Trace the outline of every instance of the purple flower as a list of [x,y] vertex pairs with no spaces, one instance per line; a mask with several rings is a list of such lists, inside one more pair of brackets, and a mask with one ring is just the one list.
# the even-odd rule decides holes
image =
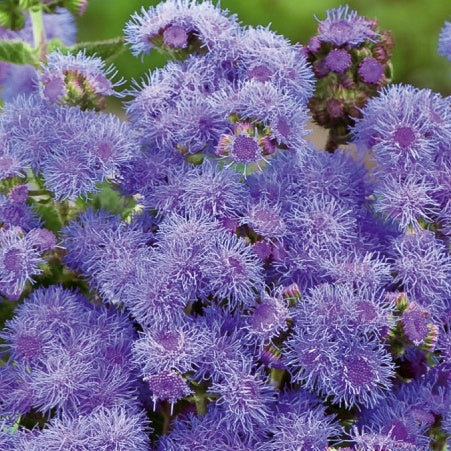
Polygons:
[[380,184],[375,188],[374,195],[377,198],[374,205],[375,211],[386,215],[388,219],[397,223],[400,231],[406,231],[407,229],[420,230],[423,222],[430,223],[434,221],[434,217],[438,211],[439,206],[434,197],[436,189],[432,182],[417,177],[413,174],[403,178],[387,174]]
[[[55,109],[37,96],[37,95],[27,97],[19,96],[12,102],[6,104],[0,116],[0,133],[6,144],[2,154],[6,156],[0,156],[0,177],[4,171],[8,172],[7,177],[18,173],[29,165],[35,170],[39,170],[43,160],[56,140],[56,135],[59,128]],[[12,160],[8,162],[8,157]]]
[[0,195],[0,222],[3,223],[3,227],[19,227],[26,232],[28,232],[32,229],[41,225],[41,221],[31,207],[23,202],[17,202],[2,195]]
[[306,247],[313,248],[318,251],[327,250],[331,250],[335,251],[353,242],[356,237],[356,221],[353,210],[347,206],[343,206],[334,199],[322,196],[320,197],[305,198],[293,200],[293,205],[292,209],[288,214],[287,223],[287,227],[289,231],[289,239],[292,241],[298,241]]
[[148,375],[143,379],[148,382],[150,390],[152,391],[152,399],[155,407],[157,401],[168,401],[171,405],[171,414],[172,412],[173,406],[176,402],[192,393],[192,392],[185,380],[180,375],[173,371],[162,371]]
[[339,426],[333,422],[333,417],[324,414],[323,409],[317,408],[299,414],[291,412],[277,416],[269,426],[269,430],[272,436],[268,441],[263,443],[261,447],[262,451],[268,451],[276,449],[293,450],[297,449],[320,450],[326,449],[330,441],[337,437],[341,431]]
[[446,118],[446,112],[444,118],[440,113],[441,109],[439,99],[428,90],[420,90],[407,85],[393,85],[382,90],[378,97],[371,98],[362,111],[363,118],[357,119],[353,131],[357,143],[365,146],[374,148],[376,159],[382,170],[396,175],[412,171],[412,165],[422,165],[426,167],[432,163],[438,154],[438,146],[442,139],[441,135],[449,133],[449,128],[446,124],[443,132],[438,132],[436,124]]
[[375,252],[363,252],[357,248],[353,248],[349,250],[333,254],[321,261],[321,266],[324,270],[327,276],[331,277],[335,282],[344,283],[351,283],[360,288],[368,289],[370,291],[384,286],[391,281],[391,266],[383,256]]
[[435,237],[432,232],[424,230],[416,233],[402,236],[393,242],[393,256],[394,260],[393,267],[397,273],[394,282],[401,284],[410,298],[422,304],[429,309],[433,317],[445,309],[442,304],[449,293],[449,285],[451,266],[451,261],[445,245]]
[[246,244],[244,240],[233,235],[229,236],[221,233],[218,237],[207,259],[203,263],[203,272],[208,282],[208,288],[215,297],[220,301],[227,298],[229,307],[233,308],[238,305],[242,304],[246,305],[252,302],[256,298],[256,294],[263,288],[263,268],[261,262],[250,246]]
[[276,391],[265,379],[260,373],[252,374],[248,365],[245,371],[239,372],[232,372],[226,375],[223,381],[215,383],[210,387],[209,392],[219,394],[220,397],[216,403],[224,413],[224,417],[220,419],[230,427],[237,428],[247,434],[252,434],[255,427],[266,425],[269,418],[269,405],[274,399]]
[[188,323],[182,324],[169,324],[163,323],[151,329],[146,330],[133,345],[134,362],[139,366],[140,370],[144,375],[156,373],[167,370],[173,370],[179,373],[185,373],[191,370],[197,363],[201,357],[204,351],[206,339],[205,335],[200,328]]
[[366,57],[359,63],[358,73],[361,77],[365,83],[376,84],[380,82],[384,74],[384,66],[380,63],[374,58],[370,57]]
[[42,271],[39,266],[44,263],[32,239],[23,233],[19,227],[13,227],[9,229],[0,229],[0,293],[9,298],[14,299],[18,299],[27,282],[33,282],[33,276],[39,275]]
[[347,6],[341,6],[335,9],[327,10],[325,19],[321,21],[317,19],[318,23],[318,37],[321,41],[331,43],[337,46],[341,46],[346,44],[350,47],[358,46],[367,40],[375,42],[379,35],[374,29],[374,23],[364,17],[358,16],[357,12],[352,10]]
[[429,334],[430,316],[429,312],[424,308],[419,305],[411,303],[406,311],[403,312],[401,319],[403,330],[407,337],[417,346],[419,346],[426,339]]
[[255,80],[262,83],[269,82],[273,83],[284,91],[288,91],[293,97],[304,103],[309,99],[313,92],[313,73],[305,58],[300,45],[293,45],[284,37],[273,32],[267,27],[247,27],[239,38],[238,56],[237,61],[241,79]]
[[155,47],[159,47],[167,50],[194,49],[205,47],[210,50],[226,41],[237,32],[238,27],[234,16],[227,17],[227,12],[214,5],[209,1],[199,4],[193,1],[187,0],[178,1],[168,0],[146,10],[142,7],[141,14],[135,13],[125,27],[126,42],[130,45],[134,55],[147,53]]
[[263,346],[268,343],[281,332],[288,330],[287,320],[290,315],[288,308],[285,301],[278,297],[276,292],[276,296],[263,295],[260,303],[256,304],[249,314],[245,316],[247,325],[246,326],[249,336],[250,341],[258,345]]
[[145,416],[144,412],[137,412],[129,411],[122,407],[116,407],[111,409],[99,408],[88,415],[77,417],[66,415],[55,417],[40,431],[35,430],[23,433],[22,442],[27,449],[57,449],[69,445],[73,449],[83,449],[94,448],[99,450],[114,449],[126,449],[132,451],[147,449],[150,445],[148,435],[151,430],[149,423]]
[[182,203],[195,211],[204,212],[214,217],[234,217],[243,212],[249,195],[247,188],[242,182],[240,176],[234,171],[230,169],[224,168],[210,160],[205,160],[202,164],[187,173],[184,182],[184,191],[182,194]]
[[128,126],[113,115],[84,111],[77,108],[68,108],[60,107],[58,120],[61,127],[57,135],[58,140],[51,148],[52,152],[47,155],[43,162],[43,176],[47,188],[54,193],[58,200],[73,199],[79,196],[87,196],[89,192],[98,190],[97,185],[107,179],[114,179],[119,173],[120,167],[128,163],[137,148],[137,142]]
[[439,54],[447,58],[451,61],[451,22],[446,21],[441,30],[439,38],[438,49]]
[[351,64],[351,55],[344,49],[332,49],[325,59],[325,65],[332,71],[338,73],[344,72],[348,69]]

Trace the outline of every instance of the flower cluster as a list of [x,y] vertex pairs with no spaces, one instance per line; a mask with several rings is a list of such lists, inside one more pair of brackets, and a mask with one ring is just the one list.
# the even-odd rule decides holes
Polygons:
[[332,129],[332,135],[327,150],[333,150],[341,143],[346,141],[349,128],[360,115],[360,110],[366,103],[369,98],[375,95],[380,88],[391,81],[391,66],[390,60],[393,44],[393,39],[388,31],[379,29],[377,20],[359,16],[356,11],[351,11],[347,5],[328,11],[325,20],[318,20],[318,33],[312,37],[306,49],[309,62],[311,62],[317,78],[316,90],[309,103],[314,120],[325,128]]
[[[451,137],[450,97],[403,84],[387,86],[391,37],[373,22],[344,7],[328,11],[307,48],[293,43],[267,28],[242,26],[235,16],[208,1],[168,0],[134,14],[125,27],[125,41],[136,57],[160,49],[173,58],[119,95],[115,90],[114,69],[84,51],[73,54],[58,51],[46,55],[36,76],[38,91],[25,91],[6,102],[0,114],[0,304],[14,308],[0,333],[0,445],[1,449],[147,450],[320,450],[331,449],[368,450],[395,449],[424,451],[450,437],[450,299],[451,259],[449,254]],[[306,141],[309,113],[338,136],[349,129],[358,153],[330,146],[324,151]],[[128,122],[101,111],[108,96],[124,96]],[[54,4],[41,0],[42,11],[53,12]],[[76,8],[83,9],[87,2],[74,0]]]

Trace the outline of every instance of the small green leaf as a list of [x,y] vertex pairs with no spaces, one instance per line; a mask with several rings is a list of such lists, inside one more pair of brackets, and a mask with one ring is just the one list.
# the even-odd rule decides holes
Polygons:
[[23,28],[25,24],[26,17],[25,16],[19,7],[16,1],[12,0],[4,0],[0,2],[0,25],[5,28],[13,30],[19,30]]
[[85,42],[78,43],[73,46],[67,48],[61,51],[64,53],[76,53],[84,50],[87,55],[91,56],[95,55],[101,58],[105,61],[110,61],[117,57],[121,53],[125,50],[124,42],[123,37],[118,37],[110,39],[101,41]]
[[39,63],[38,59],[34,51],[30,45],[24,42],[20,41],[12,41],[0,40],[0,60],[10,63],[19,64],[29,64],[37,67]]
[[56,233],[62,228],[62,224],[59,216],[57,211],[53,207],[49,205],[44,205],[37,202],[33,202],[33,206],[35,210],[41,217],[44,223],[44,227]]

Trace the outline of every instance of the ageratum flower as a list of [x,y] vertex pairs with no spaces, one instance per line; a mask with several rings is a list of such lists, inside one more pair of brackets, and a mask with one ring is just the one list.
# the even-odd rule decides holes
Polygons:
[[263,267],[260,260],[253,250],[243,239],[233,235],[228,236],[224,233],[217,236],[216,241],[209,254],[208,259],[203,262],[203,269],[207,282],[207,288],[211,291],[212,295],[220,301],[227,299],[229,308],[233,308],[238,305],[251,303],[255,298],[257,293],[261,291],[263,287]]
[[386,219],[392,221],[397,224],[400,231],[405,231],[410,228],[417,230],[422,229],[421,222],[432,223],[439,209],[439,205],[434,198],[436,190],[435,184],[419,177],[413,173],[404,177],[387,174],[380,184],[375,188],[374,195],[376,199],[374,206],[376,212],[386,215]]
[[26,97],[21,95],[11,102],[6,103],[0,116],[0,131],[1,139],[4,143],[0,156],[0,177],[7,177],[18,174],[28,166],[38,172],[43,160],[57,140],[57,131],[59,127],[55,108],[44,101],[37,94]]
[[175,403],[181,399],[191,394],[192,392],[187,383],[179,374],[174,371],[167,371],[162,371],[148,375],[142,379],[147,382],[152,393],[152,399],[154,406],[154,410],[158,400],[163,401],[168,401],[171,405],[171,414]]
[[24,449],[57,449],[68,446],[72,449],[83,449],[94,448],[99,450],[114,449],[126,449],[132,451],[148,449],[150,445],[148,435],[151,430],[148,420],[143,412],[126,410],[123,406],[110,409],[100,408],[87,415],[76,417],[65,414],[59,417],[55,417],[41,430],[22,432],[19,441]]
[[239,46],[235,53],[237,53],[236,59],[239,72],[239,78],[243,80],[254,80],[262,83],[271,82],[283,91],[287,92],[294,98],[305,104],[313,92],[313,73],[306,60],[301,46],[291,44],[286,38],[273,32],[267,27],[247,27],[239,38]]
[[446,21],[441,30],[439,38],[438,49],[439,54],[451,60],[451,22]]
[[141,14],[135,13],[127,24],[124,31],[127,43],[129,44],[134,55],[145,54],[156,48],[161,48],[167,51],[187,50],[187,54],[194,52],[205,53],[226,41],[233,35],[237,33],[238,26],[235,16],[228,16],[228,12],[214,5],[209,1],[200,3],[192,0],[168,0],[146,10],[142,7]]
[[234,171],[225,167],[221,169],[220,165],[211,160],[206,159],[202,164],[187,173],[184,182],[184,191],[182,194],[182,203],[187,206],[189,205],[194,211],[203,212],[213,217],[224,218],[235,217],[244,211],[249,194],[247,186],[241,181],[241,177]]
[[295,198],[292,202],[293,208],[287,215],[287,225],[290,242],[298,242],[303,244],[303,246],[314,249],[318,252],[327,251],[336,251],[352,243],[356,238],[356,223],[355,212],[347,206],[341,204],[334,199],[332,199],[323,196],[319,197],[305,198]]
[[367,40],[374,42],[380,36],[375,30],[374,22],[364,17],[358,15],[356,11],[350,10],[347,5],[341,6],[335,9],[328,10],[326,13],[326,19],[322,20],[316,19],[319,23],[318,28],[318,40],[338,46],[348,45],[350,47],[358,46]]
[[3,227],[19,227],[26,232],[27,232],[41,225],[41,220],[32,208],[24,202],[19,202],[7,197],[0,194],[0,223],[3,223]]
[[185,373],[192,370],[200,359],[205,349],[206,337],[201,328],[187,322],[179,324],[162,323],[151,329],[150,328],[140,334],[140,338],[133,343],[133,349],[134,361],[144,375],[155,373],[166,370],[174,370],[180,373]]
[[0,293],[10,299],[18,299],[24,288],[27,282],[33,282],[33,276],[39,275],[42,271],[39,266],[44,263],[36,246],[33,240],[25,234],[20,227],[12,227],[8,229],[4,228],[0,229]]
[[46,63],[42,65],[42,71],[38,76],[40,90],[42,97],[53,103],[63,103],[74,106],[78,105],[85,109],[94,107],[101,108],[104,102],[104,98],[111,95],[120,95],[113,89],[122,84],[122,79],[117,82],[110,81],[117,73],[113,67],[105,67],[105,63],[99,57],[91,56],[87,56],[84,51],[80,51],[76,55],[64,54],[59,51],[54,51],[48,55]]
[[[378,96],[370,99],[362,111],[363,118],[357,119],[353,130],[354,138],[357,144],[374,148],[376,159],[382,170],[394,175],[405,174],[411,171],[414,166],[434,167],[434,160],[438,157],[441,143],[449,142],[450,136],[450,124],[446,119],[449,114],[444,106],[448,101],[433,93],[429,90],[420,90],[408,85],[393,85],[383,89]],[[440,132],[439,122],[444,128]]]
[[269,417],[269,405],[274,400],[276,392],[274,388],[268,383],[260,372],[252,374],[249,364],[243,371],[228,373],[222,382],[213,383],[208,392],[219,394],[219,398],[216,403],[221,409],[223,413],[221,421],[230,428],[239,430],[251,435],[256,427],[261,427],[267,424]]
[[299,414],[292,412],[284,414],[279,414],[269,426],[268,430],[272,436],[269,440],[264,442],[260,449],[263,451],[271,451],[276,449],[293,451],[302,449],[306,449],[314,451],[319,451],[327,449],[329,443],[339,436],[341,429],[332,416],[326,415],[322,408],[316,408]]
[[394,261],[393,266],[396,272],[394,283],[401,284],[408,296],[419,303],[424,305],[431,313],[433,318],[445,309],[443,304],[449,294],[449,282],[451,275],[451,259],[444,243],[437,239],[431,231],[422,230],[415,233],[402,236],[394,241],[392,253]]
[[116,116],[88,111],[83,111],[77,108],[59,107],[57,123],[60,127],[55,141],[42,163],[42,171],[46,187],[52,192],[58,200],[74,199],[80,196],[87,196],[90,192],[98,190],[97,184],[109,179],[114,179],[119,173],[120,167],[127,164],[138,147],[133,134],[126,124],[120,121]]

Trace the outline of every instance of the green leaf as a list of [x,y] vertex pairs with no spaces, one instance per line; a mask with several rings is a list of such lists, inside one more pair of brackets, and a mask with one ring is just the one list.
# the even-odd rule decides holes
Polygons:
[[19,7],[16,1],[12,0],[4,0],[0,2],[0,26],[13,30],[19,30],[23,28],[25,24],[26,17],[25,16]]
[[62,224],[58,213],[52,206],[40,204],[39,202],[33,202],[33,206],[35,210],[41,217],[44,223],[44,227],[56,233],[62,228]]
[[28,44],[24,42],[20,41],[12,41],[0,40],[0,60],[10,63],[19,64],[28,64],[32,65],[36,67],[39,65],[39,61],[32,47]]
[[64,53],[76,53],[80,51],[85,51],[86,55],[91,56],[95,55],[101,58],[105,61],[110,61],[117,57],[125,50],[124,41],[123,37],[119,37],[101,41],[85,42],[78,43],[73,46],[60,50]]

